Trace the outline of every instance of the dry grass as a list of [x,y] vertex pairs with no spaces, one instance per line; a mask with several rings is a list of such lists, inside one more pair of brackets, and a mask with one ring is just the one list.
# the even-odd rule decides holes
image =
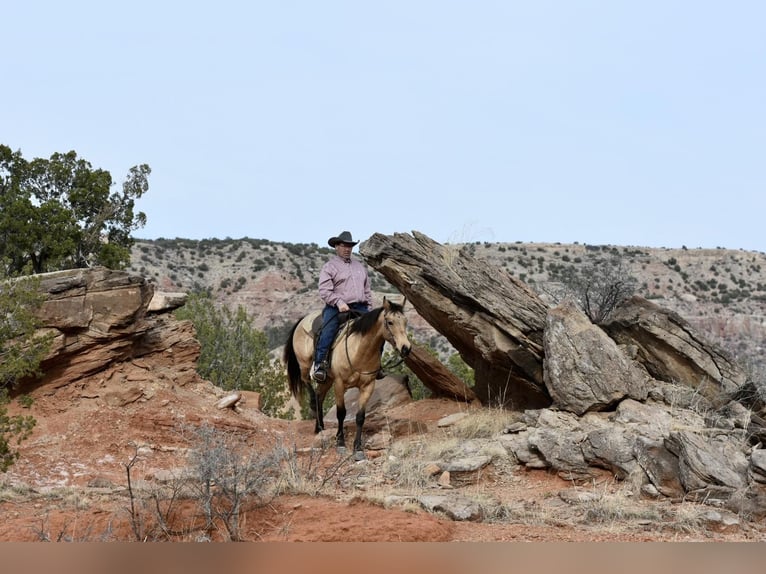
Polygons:
[[450,428],[451,435],[461,439],[490,438],[499,434],[511,424],[518,421],[522,415],[519,413],[500,408],[485,408],[471,411],[463,418]]

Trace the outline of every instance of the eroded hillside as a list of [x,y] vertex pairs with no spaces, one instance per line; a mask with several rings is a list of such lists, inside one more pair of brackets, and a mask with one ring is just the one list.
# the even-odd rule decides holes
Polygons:
[[[497,243],[477,242],[452,246],[487,261],[524,281],[551,302],[555,299],[567,270],[607,259],[617,259],[638,282],[638,293],[680,314],[712,340],[731,352],[745,366],[758,372],[764,371],[763,351],[766,339],[766,255],[760,252],[724,249],[650,248],[626,246],[544,243]],[[134,245],[130,270],[146,276],[166,291],[207,291],[219,301],[232,307],[242,305],[254,319],[255,325],[265,331],[274,347],[280,344],[288,327],[304,313],[319,306],[316,290],[318,272],[324,261],[331,256],[333,250],[313,244],[294,244],[247,238],[235,238],[198,240],[179,239],[140,240]],[[419,340],[439,348],[447,344],[413,311],[410,324]],[[371,279],[377,299],[397,291],[378,273],[372,270]]]

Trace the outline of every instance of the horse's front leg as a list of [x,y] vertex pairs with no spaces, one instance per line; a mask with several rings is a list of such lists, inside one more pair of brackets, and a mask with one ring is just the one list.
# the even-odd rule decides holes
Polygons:
[[344,403],[336,404],[336,408],[338,425],[338,430],[336,436],[336,446],[338,450],[345,450],[345,444],[344,423],[347,411]]
[[354,456],[355,460],[363,460],[366,458],[363,446],[363,428],[366,416],[366,406],[371,396],[375,386],[374,379],[359,387],[360,392],[358,402],[359,407],[355,417],[356,427],[356,432],[354,442]]
[[363,460],[366,458],[362,444],[363,434],[363,427],[365,419],[365,409],[361,406],[355,417],[356,427],[356,432],[354,442],[354,456],[356,460]]

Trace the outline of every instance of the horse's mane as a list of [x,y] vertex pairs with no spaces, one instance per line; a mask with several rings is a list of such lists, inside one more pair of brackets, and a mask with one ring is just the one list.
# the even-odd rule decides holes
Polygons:
[[[378,307],[360,316],[351,323],[349,330],[349,334],[358,333],[364,335],[374,328],[384,308],[382,307]],[[389,310],[394,313],[403,313],[403,306],[393,302],[389,301]]]

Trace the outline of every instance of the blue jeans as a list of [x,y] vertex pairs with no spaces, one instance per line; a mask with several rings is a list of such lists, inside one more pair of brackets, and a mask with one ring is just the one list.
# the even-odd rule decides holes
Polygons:
[[[337,307],[326,305],[323,310],[322,315],[322,325],[315,353],[315,363],[319,363],[327,359],[327,355],[339,328],[339,311]],[[349,304],[350,310],[365,313],[369,311],[367,303],[357,302]]]

